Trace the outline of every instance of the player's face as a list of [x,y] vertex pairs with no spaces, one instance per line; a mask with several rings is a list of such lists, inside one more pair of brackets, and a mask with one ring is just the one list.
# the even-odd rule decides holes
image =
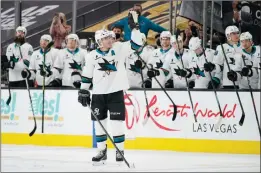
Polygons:
[[115,28],[112,30],[116,35],[116,33],[121,34],[121,29],[117,28]]
[[243,41],[239,41],[241,42],[241,46],[243,49],[247,49],[252,46],[252,41],[250,40],[241,40]]
[[44,39],[40,40],[40,47],[43,49],[45,49],[47,46],[49,42],[48,40],[42,40]]
[[17,37],[21,38],[25,36],[24,32],[22,31],[17,31],[16,33],[16,37]]
[[233,42],[238,42],[239,40],[239,32],[234,32],[230,34],[231,40]]
[[161,46],[164,48],[166,48],[170,46],[170,38],[162,38],[160,39],[161,43]]
[[106,37],[101,40],[103,48],[108,49],[110,49],[112,46],[112,38],[113,37],[109,36],[107,37]]
[[72,39],[68,39],[67,42],[67,48],[71,49],[75,49],[77,44],[76,41],[77,40]]
[[173,43],[173,47],[176,51],[180,51],[178,50],[183,48],[183,42],[179,40],[177,45],[177,42],[175,42]]

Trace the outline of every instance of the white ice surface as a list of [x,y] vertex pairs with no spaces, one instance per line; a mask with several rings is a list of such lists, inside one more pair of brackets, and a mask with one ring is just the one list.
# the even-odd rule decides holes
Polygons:
[[127,171],[136,172],[140,171],[148,172],[152,171],[157,172],[204,172],[213,171],[222,172],[226,171],[233,172],[243,172],[247,171],[252,172],[260,172],[260,155],[250,155],[228,154],[218,154],[196,153],[186,153],[167,151],[134,150],[126,150],[125,154],[127,161],[135,164],[135,169],[130,169],[125,165],[118,166],[115,161],[115,150],[109,148],[108,155],[108,160],[106,165],[100,166],[92,166],[91,158],[97,153],[95,149],[59,147],[47,147],[33,146],[1,145],[1,171],[30,172],[36,171],[39,172],[48,171],[63,172],[86,172],[93,171],[97,172]]

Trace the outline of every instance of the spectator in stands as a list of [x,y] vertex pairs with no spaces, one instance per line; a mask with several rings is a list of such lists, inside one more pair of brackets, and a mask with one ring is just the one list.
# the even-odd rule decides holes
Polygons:
[[65,39],[67,35],[71,32],[71,26],[66,24],[66,18],[64,13],[56,13],[53,19],[50,29],[50,34],[52,37],[55,43],[54,42],[54,47],[58,49],[60,49],[64,48],[66,44],[65,43]]
[[[142,6],[139,4],[135,4],[132,10],[136,11],[138,14],[138,21],[139,27],[141,32],[145,34],[146,36],[147,37],[149,30],[153,30],[153,31],[161,33],[162,31],[166,31],[166,29],[156,24],[149,19],[141,15],[142,13]],[[131,31],[129,25],[130,20],[132,20],[132,16],[130,14],[129,16],[124,18],[121,20],[117,22],[112,25],[112,28],[116,26],[118,27],[122,27],[124,31],[124,40],[126,41],[130,40],[131,36]]]
[[113,28],[112,26],[112,31],[114,32],[116,37],[116,41],[122,41],[123,30],[122,27],[118,26],[114,26]]

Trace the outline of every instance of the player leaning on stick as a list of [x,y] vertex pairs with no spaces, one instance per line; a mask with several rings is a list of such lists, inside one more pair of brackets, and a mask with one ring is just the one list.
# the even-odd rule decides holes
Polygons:
[[[49,35],[46,34],[42,36],[40,40],[40,49],[36,50],[32,55],[32,56],[29,68],[30,71],[27,71],[27,73],[35,78],[35,82],[39,87],[43,85],[43,78],[45,75],[45,84],[47,87],[50,83],[50,82],[54,80],[54,76],[52,71],[53,65],[58,55],[59,50],[54,48],[48,48],[47,50],[47,45],[52,41],[52,37]],[[45,53],[45,65],[44,62],[44,51]]]
[[[124,154],[125,128],[125,113],[124,94],[124,90],[128,90],[129,86],[125,64],[126,58],[125,53],[131,51],[139,51],[144,46],[140,43],[144,43],[144,35],[139,30],[132,28],[132,34],[139,43],[140,44],[134,42],[130,45],[127,41],[121,47],[121,49],[112,46],[112,42],[111,33],[106,30],[102,30],[96,31],[95,36],[96,43],[98,44],[99,48],[90,52],[86,58],[86,65],[83,70],[81,87],[78,96],[78,101],[85,107],[91,104],[91,108],[98,119],[106,130],[107,118],[107,112],[109,109],[112,130],[113,140],[117,147],[118,147],[122,154]],[[92,114],[92,120],[95,120],[95,128],[98,154],[91,159],[95,163],[101,163],[107,160],[107,147],[106,143],[107,139],[107,135],[103,130]],[[116,150],[116,161],[120,162],[124,160],[121,155]],[[91,83],[93,83],[92,98],[91,98],[89,90]],[[133,10],[131,13],[134,17],[138,15]]]
[[[215,65],[216,71],[220,71],[223,72],[222,78],[223,80],[223,88],[228,89],[234,89],[234,86],[233,81],[235,81],[235,84],[238,89],[239,87],[239,82],[238,82],[241,77],[240,71],[241,72],[243,66],[240,54],[241,53],[241,49],[239,39],[239,29],[235,26],[228,26],[225,31],[225,34],[228,42],[223,44],[224,51],[223,53],[221,45],[217,46],[213,63],[208,66],[213,66],[214,63]],[[227,58],[228,63],[227,65],[225,57],[226,58]],[[230,72],[228,66],[229,64],[230,70]],[[224,55],[225,53],[226,57]]]
[[[29,68],[30,61],[33,50],[32,46],[29,43],[25,42],[25,38],[27,31],[25,27],[21,26],[17,27],[16,32],[14,43],[10,44],[7,48],[6,55],[8,59],[8,62],[4,63],[4,68],[9,68],[9,85],[12,87],[26,87],[26,84],[24,78],[27,78],[26,74],[24,70]],[[33,80],[32,76],[28,76],[29,80],[29,86],[33,87]]]
[[245,32],[240,35],[240,39],[242,50],[242,62],[244,57],[244,59],[246,64],[247,65],[243,67],[241,72],[242,78],[240,81],[239,85],[241,89],[249,89],[247,77],[249,78],[249,83],[250,81],[251,88],[256,89],[258,88],[258,82],[259,78],[258,73],[258,68],[260,68],[259,63],[260,65],[260,46],[257,46],[253,45],[252,36],[249,32]]

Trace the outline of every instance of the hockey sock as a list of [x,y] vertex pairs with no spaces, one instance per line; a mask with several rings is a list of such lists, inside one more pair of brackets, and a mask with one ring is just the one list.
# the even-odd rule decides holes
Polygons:
[[125,139],[124,128],[124,121],[115,120],[111,120],[111,124],[113,137],[114,142],[119,149],[120,150],[124,150],[124,143]]
[[[97,145],[98,150],[100,150],[100,151],[105,149],[106,147],[107,136],[106,134],[100,126],[100,125],[97,121],[93,122],[95,123],[95,130]],[[101,124],[103,125],[106,130],[107,128],[107,119],[103,119],[105,120],[100,120]]]

